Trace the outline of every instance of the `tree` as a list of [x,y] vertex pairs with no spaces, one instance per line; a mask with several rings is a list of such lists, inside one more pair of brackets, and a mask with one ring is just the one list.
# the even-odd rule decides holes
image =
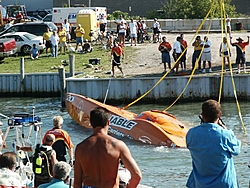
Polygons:
[[231,5],[231,0],[169,0],[164,4],[163,9],[163,13],[159,16],[159,14],[155,11],[151,11],[148,15],[149,18],[153,18],[156,17],[161,18],[178,19],[200,19],[205,17],[211,8],[212,6],[213,11],[211,12],[212,14],[208,17],[213,18],[217,18],[221,17],[221,6],[224,2],[224,6],[227,13],[230,17],[234,17],[237,16],[236,9],[235,5]]

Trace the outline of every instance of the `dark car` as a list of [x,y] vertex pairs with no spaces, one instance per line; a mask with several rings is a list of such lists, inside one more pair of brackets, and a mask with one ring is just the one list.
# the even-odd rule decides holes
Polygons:
[[50,13],[49,11],[45,10],[38,10],[34,11],[27,11],[27,15],[30,16],[34,16],[34,17],[38,15],[39,16],[42,18],[46,16],[46,15]]
[[46,28],[49,27],[51,31],[56,30],[58,30],[57,29],[56,25],[52,22],[26,22],[22,23],[18,23],[13,25],[7,29],[0,33],[0,36],[7,33],[18,32],[26,32],[31,33],[38,36],[43,36],[44,32],[48,29]]

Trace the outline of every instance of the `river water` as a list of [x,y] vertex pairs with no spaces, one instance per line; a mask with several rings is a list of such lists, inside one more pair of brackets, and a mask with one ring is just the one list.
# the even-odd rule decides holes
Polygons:
[[[132,154],[142,171],[143,177],[141,184],[152,186],[157,188],[176,187],[184,187],[191,170],[191,158],[188,149],[181,149],[161,147],[146,145],[125,139],[122,139],[129,147]],[[79,126],[73,121],[66,111],[61,110],[61,104],[59,98],[0,98],[0,113],[11,117],[16,113],[24,112],[28,113],[32,113],[32,108],[35,107],[35,114],[42,118],[42,133],[44,134],[48,129],[52,128],[52,118],[56,115],[61,115],[64,119],[64,123],[63,127],[70,135],[75,145],[80,142],[92,133],[91,129],[87,129]],[[233,130],[238,139],[242,140],[242,148],[239,156],[234,157],[240,187],[248,187],[248,183],[250,179],[250,169],[247,167],[250,154],[249,151],[249,136],[243,132],[242,126],[238,114],[238,108],[234,102],[222,103],[223,118],[222,118],[227,127]],[[198,117],[201,111],[201,103],[187,103],[183,104],[175,104],[168,112],[174,115],[186,124],[191,127],[199,124],[200,121]],[[143,111],[152,109],[163,110],[169,105],[155,105],[157,104],[139,105],[136,104],[127,109],[137,113]],[[250,107],[247,102],[242,102],[240,105],[243,119],[247,132],[250,132],[250,127],[249,123],[250,119]],[[7,138],[7,149],[3,149],[3,151],[13,151],[12,145],[16,133],[15,129],[11,129]],[[1,117],[0,119],[3,123],[2,129],[5,134],[7,127],[7,120]],[[32,132],[30,139],[34,144],[35,136],[35,132]],[[26,129],[22,133],[27,134]],[[126,105],[125,104],[120,106],[122,107]]]

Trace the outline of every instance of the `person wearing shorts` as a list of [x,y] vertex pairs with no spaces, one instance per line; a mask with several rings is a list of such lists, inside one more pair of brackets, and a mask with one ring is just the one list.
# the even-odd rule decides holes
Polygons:
[[238,69],[237,73],[238,73],[242,72],[240,70],[240,64],[244,65],[243,66],[243,70],[245,74],[246,72],[246,63],[245,52],[245,48],[248,44],[249,46],[249,37],[248,35],[248,40],[247,42],[243,42],[244,40],[240,37],[236,39],[239,42],[232,43],[232,37],[230,37],[230,43],[231,45],[236,47],[236,63],[238,67]]
[[66,30],[62,25],[59,29],[58,36],[59,36],[60,54],[61,56],[63,50],[63,54],[65,54],[67,45],[67,41],[66,43],[67,39],[66,37],[67,35]]
[[78,26],[75,30],[74,33],[75,31],[76,37],[76,49],[75,49],[77,52],[78,46],[83,44],[83,37],[85,33],[85,31],[81,26],[81,24],[78,24]]
[[212,73],[211,64],[211,58],[212,60],[211,51],[211,41],[209,41],[207,36],[204,37],[204,41],[202,41],[200,45],[203,47],[204,46],[203,52],[202,53],[201,60],[203,63],[203,71],[201,72],[206,73],[206,62],[207,60],[209,67],[209,71],[207,72]]
[[153,39],[155,44],[157,41],[157,34],[159,34],[160,25],[158,21],[157,22],[157,18],[154,18],[153,31]]
[[158,46],[158,49],[161,53],[162,62],[164,66],[164,71],[163,73],[167,72],[166,71],[166,63],[168,63],[168,67],[170,71],[171,67],[171,61],[169,52],[171,51],[172,47],[170,43],[168,42],[167,41],[165,36],[163,36],[162,39],[163,42],[159,44],[161,45]]
[[220,57],[222,57],[223,58],[224,72],[226,72],[226,64],[225,62],[227,58],[228,66],[230,69],[230,58],[231,56],[230,47],[228,46],[227,39],[226,37],[223,37],[223,42],[221,43],[219,53],[220,51]]
[[117,68],[121,71],[122,75],[123,78],[125,76],[123,72],[121,67],[119,66],[121,65],[120,62],[121,57],[123,54],[123,49],[118,44],[115,40],[113,43],[113,47],[111,51],[111,56],[113,56],[112,65],[112,73],[111,77],[115,77],[114,71],[114,67],[117,66]]
[[52,45],[50,39],[50,38],[52,34],[52,33],[49,28],[48,26],[47,29],[45,33],[43,35],[43,43],[45,43],[45,46],[46,56],[48,56],[48,50],[49,48],[51,52]]
[[131,19],[131,22],[129,24],[130,33],[131,43],[131,47],[133,43],[133,40],[136,47],[137,37],[137,32],[138,28],[137,23],[132,20],[134,19]]
[[122,21],[121,20],[121,24],[119,26],[118,39],[119,37],[119,43],[122,43],[123,46],[125,43],[125,39],[127,27],[125,23]]

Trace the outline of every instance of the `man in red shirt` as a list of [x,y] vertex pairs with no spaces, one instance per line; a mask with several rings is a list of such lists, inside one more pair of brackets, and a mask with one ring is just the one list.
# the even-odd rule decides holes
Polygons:
[[113,45],[111,52],[111,56],[113,57],[112,62],[112,75],[110,76],[114,77],[115,76],[114,71],[114,67],[117,66],[117,68],[121,71],[123,79],[125,75],[124,74],[121,67],[119,66],[121,65],[120,60],[121,56],[123,56],[123,52],[124,54],[122,47],[118,45],[119,44],[115,41],[114,40]]
[[158,46],[158,50],[161,52],[162,62],[164,66],[164,71],[163,73],[167,72],[166,71],[166,63],[168,63],[168,68],[171,69],[171,61],[169,52],[171,51],[172,47],[170,43],[168,42],[167,41],[165,36],[163,36],[162,39],[163,42]]
[[182,52],[183,52],[184,52],[183,56],[182,56],[180,60],[181,62],[181,67],[183,71],[186,71],[186,59],[187,49],[185,52],[184,51],[188,46],[187,47],[187,43],[184,39],[184,34],[180,34],[181,40],[180,40]]
[[243,39],[239,37],[239,38],[235,39],[239,42],[236,42],[232,43],[232,37],[230,37],[230,43],[232,46],[236,46],[236,63],[238,67],[238,71],[237,72],[239,75],[240,71],[240,62],[243,66],[243,70],[245,74],[246,72],[246,63],[245,52],[245,48],[248,44],[249,46],[249,37],[248,35],[248,40],[247,42],[243,42]]

